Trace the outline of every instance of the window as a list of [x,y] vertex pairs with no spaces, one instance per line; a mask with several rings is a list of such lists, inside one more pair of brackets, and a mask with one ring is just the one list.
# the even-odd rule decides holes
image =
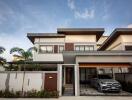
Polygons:
[[40,47],[40,51],[39,49],[40,53],[53,53],[53,46],[51,45],[52,46],[42,45]]
[[85,47],[84,46],[80,46],[80,51],[84,51],[85,49]]
[[90,50],[89,46],[85,46],[85,51],[89,51]]
[[59,45],[59,51],[60,53],[64,51],[64,45]]
[[132,51],[132,46],[125,46],[125,50],[128,51]]
[[90,51],[94,50],[94,46],[88,45],[76,45],[75,48],[76,51],[89,51],[92,50]]
[[94,48],[95,47],[91,46],[89,48],[90,51],[94,50]]
[[79,51],[79,46],[76,46],[75,49],[77,51]]

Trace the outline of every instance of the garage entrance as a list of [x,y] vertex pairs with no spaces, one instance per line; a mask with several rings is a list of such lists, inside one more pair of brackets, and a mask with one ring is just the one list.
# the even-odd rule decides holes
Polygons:
[[[128,95],[129,93],[124,91],[118,92],[118,89],[116,88],[115,90],[117,90],[117,91],[114,91],[115,86],[116,87],[119,85],[114,83],[116,83],[116,81],[113,81],[117,79],[115,77],[117,73],[129,73],[129,70],[130,64],[86,64],[82,63],[84,64],[79,64],[79,68],[80,80],[80,95]],[[108,82],[106,83],[110,83],[109,86],[111,85],[113,89],[111,89],[111,91],[107,91],[103,92],[102,89],[100,92],[98,84],[101,79],[102,82],[102,79],[106,81]]]

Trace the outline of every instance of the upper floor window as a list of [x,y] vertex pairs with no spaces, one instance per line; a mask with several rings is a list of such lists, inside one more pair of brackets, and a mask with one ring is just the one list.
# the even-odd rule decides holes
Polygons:
[[51,45],[41,45],[39,49],[40,53],[53,53],[53,46]]
[[125,50],[128,51],[132,51],[132,46],[125,46]]
[[75,48],[76,51],[90,51],[94,50],[94,46],[90,45],[76,45]]
[[64,45],[59,45],[59,51],[60,53],[64,51]]

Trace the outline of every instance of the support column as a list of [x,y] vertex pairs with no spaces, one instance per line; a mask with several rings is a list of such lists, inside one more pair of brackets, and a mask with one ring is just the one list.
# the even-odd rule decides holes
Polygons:
[[66,68],[64,66],[64,81],[63,79],[64,82],[64,86],[66,83]]
[[57,75],[58,79],[58,81],[57,88],[58,86],[59,96],[63,95],[62,94],[62,65],[60,64],[58,64],[58,69],[57,67],[58,71],[58,77]]
[[79,65],[78,64],[74,66],[74,70],[75,82],[75,96],[79,96],[80,94],[80,88],[79,75]]

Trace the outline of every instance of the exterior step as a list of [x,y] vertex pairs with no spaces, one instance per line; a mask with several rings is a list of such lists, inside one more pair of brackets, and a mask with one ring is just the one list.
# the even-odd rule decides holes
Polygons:
[[73,96],[74,95],[73,90],[74,92],[73,87],[73,85],[69,84],[71,85],[68,84],[66,85],[65,86],[65,90],[63,95],[66,96]]

